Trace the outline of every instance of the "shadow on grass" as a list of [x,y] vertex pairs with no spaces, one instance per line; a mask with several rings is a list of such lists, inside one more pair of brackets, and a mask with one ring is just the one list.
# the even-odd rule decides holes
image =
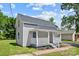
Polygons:
[[[11,45],[16,46],[22,47],[23,46],[16,44],[18,43],[10,43]],[[35,47],[29,46],[26,47],[29,48],[33,48]]]
[[21,46],[16,43],[9,43],[14,46],[18,46],[23,47]]
[[19,46],[15,43],[9,43],[14,46]]

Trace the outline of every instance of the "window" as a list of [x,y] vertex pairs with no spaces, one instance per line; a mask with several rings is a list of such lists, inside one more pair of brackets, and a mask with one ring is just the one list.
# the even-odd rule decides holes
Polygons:
[[33,32],[33,38],[36,38],[36,32]]
[[18,31],[18,39],[20,39],[20,36]]

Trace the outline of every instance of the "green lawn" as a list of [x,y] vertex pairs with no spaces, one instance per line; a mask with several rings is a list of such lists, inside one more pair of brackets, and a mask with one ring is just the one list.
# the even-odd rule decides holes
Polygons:
[[22,54],[31,53],[37,50],[37,49],[29,47],[23,47],[17,46],[15,42],[17,41],[13,40],[0,40],[0,56],[5,56],[9,55]]
[[79,45],[79,42],[76,42],[71,40],[65,39],[66,40],[62,40],[62,42],[69,42],[78,43]]
[[[21,47],[16,45],[16,41],[14,40],[0,40],[0,56],[5,56],[19,54],[24,54],[31,53],[35,51],[37,51],[37,49],[29,47]],[[65,51],[59,52],[55,52],[43,55],[44,56],[70,56],[79,55],[79,47],[74,47],[70,49]],[[77,44],[79,44],[78,42]]]

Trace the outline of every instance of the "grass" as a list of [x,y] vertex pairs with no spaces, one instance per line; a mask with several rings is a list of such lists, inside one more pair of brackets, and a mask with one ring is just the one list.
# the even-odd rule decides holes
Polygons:
[[24,54],[31,53],[37,50],[37,49],[29,47],[24,47],[18,46],[16,45],[16,41],[14,40],[0,40],[0,56],[5,56],[18,54]]
[[[0,56],[6,56],[10,55],[23,54],[31,53],[35,51],[37,51],[37,49],[30,47],[24,47],[18,46],[16,45],[16,41],[14,40],[0,40]],[[79,47],[75,47],[74,45],[74,47],[68,50],[60,52],[55,52],[43,55],[44,56],[72,56],[79,55]],[[68,42],[70,42],[69,40]],[[76,43],[75,41],[74,43]],[[78,42],[77,44],[79,44]]]
[[62,41],[67,42],[72,42],[72,40],[64,39],[62,39]]
[[78,42],[79,44],[79,42],[66,39],[61,41],[64,42],[72,42],[77,44]]

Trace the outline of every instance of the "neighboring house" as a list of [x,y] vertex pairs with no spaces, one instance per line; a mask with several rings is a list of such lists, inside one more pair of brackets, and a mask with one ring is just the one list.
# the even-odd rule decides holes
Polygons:
[[64,40],[68,40],[75,41],[76,40],[75,36],[76,34],[75,30],[62,30],[61,33],[61,39]]
[[51,23],[48,21],[47,21],[40,19],[32,17],[19,14],[17,15],[16,26],[16,43],[19,45],[24,46],[22,47],[29,46],[40,47],[41,46],[52,45],[50,46],[55,47],[59,46],[59,43],[61,43],[61,32],[59,31],[57,26],[53,24],[49,24]]

